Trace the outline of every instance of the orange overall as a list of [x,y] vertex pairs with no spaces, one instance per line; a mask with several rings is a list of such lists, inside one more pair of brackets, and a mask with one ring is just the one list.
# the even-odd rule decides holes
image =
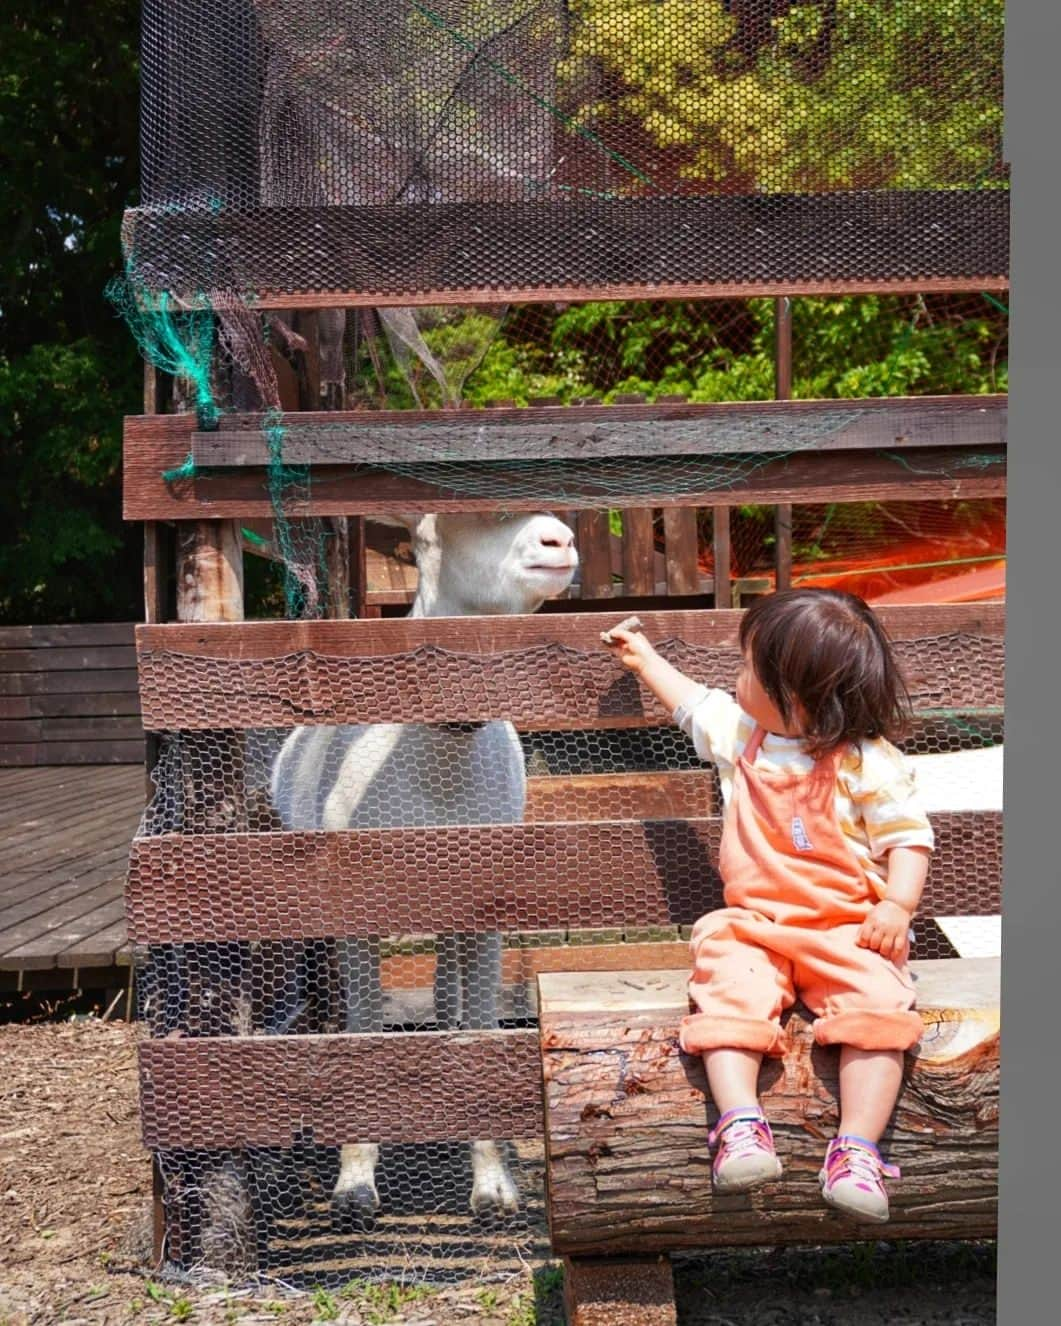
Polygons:
[[814,1034],[819,1044],[846,1044],[866,1050],[905,1050],[917,1043],[922,1033],[921,1019],[914,1011],[915,994],[904,951],[893,961],[855,943],[862,924],[878,899],[840,826],[835,807],[836,780],[842,749],[818,760],[810,774],[753,767],[764,733],[757,728],[737,763],[719,852],[726,907],[699,918],[691,938],[694,967],[688,991],[699,1011],[683,1019],[680,1041],[684,1051],[696,1053],[715,1048],[742,1048],[780,1057],[784,1044],[779,1015],[799,997],[816,1016]]

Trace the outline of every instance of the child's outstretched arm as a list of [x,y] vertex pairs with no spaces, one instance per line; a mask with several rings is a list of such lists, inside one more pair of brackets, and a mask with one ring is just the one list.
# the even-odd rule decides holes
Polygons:
[[681,672],[663,658],[640,631],[621,624],[602,634],[602,638],[623,665],[636,675],[656,696],[671,714],[679,705],[689,701],[702,690],[702,686]]
[[859,945],[879,952],[886,958],[901,955],[908,938],[911,920],[920,902],[927,874],[930,855],[929,849],[915,846],[905,847],[897,846],[889,851],[886,895],[878,902],[862,925],[858,938]]

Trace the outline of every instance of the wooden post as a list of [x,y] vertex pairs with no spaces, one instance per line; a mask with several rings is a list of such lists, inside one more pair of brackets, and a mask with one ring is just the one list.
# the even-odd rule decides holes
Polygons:
[[612,597],[613,591],[612,583],[610,533],[607,510],[585,510],[578,513],[576,530],[580,561],[580,593],[583,600]]
[[655,554],[653,524],[653,512],[651,508],[632,508],[622,511],[623,525],[622,558],[624,584],[623,593],[629,596],[651,596],[655,594]]
[[714,604],[716,609],[727,609],[732,607],[731,565],[730,510],[729,506],[716,506],[712,508],[713,520]]
[[568,1326],[677,1326],[672,1268],[667,1257],[643,1258],[579,1258],[564,1258],[564,1305]]
[[691,507],[667,507],[663,511],[667,589],[669,595],[695,595],[699,588],[698,559],[698,543],[696,509]]
[[[775,400],[791,400],[792,388],[792,302],[790,297],[784,296],[775,299]],[[778,591],[791,587],[792,549],[792,507],[790,503],[782,503],[775,506],[775,586]]]

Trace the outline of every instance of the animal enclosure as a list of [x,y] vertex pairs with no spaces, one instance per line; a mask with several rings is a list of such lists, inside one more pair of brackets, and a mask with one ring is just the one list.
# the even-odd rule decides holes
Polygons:
[[[534,980],[540,973],[683,967],[687,927],[720,900],[718,787],[681,733],[601,648],[599,613],[537,610],[569,586],[579,551],[581,608],[612,606],[607,511],[623,513],[623,588],[670,659],[710,684],[733,685],[739,612],[731,611],[731,519],[745,507],[776,508],[777,585],[791,572],[792,509],[839,502],[996,503],[1005,493],[1005,396],[939,394],[792,400],[791,298],[798,295],[998,292],[1006,286],[1007,191],[1000,147],[1001,6],[892,4],[632,3],[620,0],[292,5],[283,0],[148,1],[144,13],[144,201],[124,219],[126,282],[116,295],[150,363],[144,415],[125,424],[125,515],[146,523],[145,623],[136,634],[143,721],[151,737],[155,792],[133,845],[126,901],[147,1038],[140,1055],[144,1139],[158,1159],[158,1252],[176,1264],[308,1280],[486,1275],[545,1248],[543,1110]],[[647,399],[477,408],[465,391],[486,351],[446,347],[444,305],[498,324],[514,301],[716,300],[725,295],[773,300],[771,400]],[[1002,741],[1002,606],[973,603],[885,610],[916,703],[912,755],[989,751]],[[953,918],[997,915],[1001,808],[968,809],[953,781],[936,819],[939,844],[918,929],[917,957],[955,958]],[[384,519],[409,531],[419,577],[409,617],[366,617],[364,522]],[[282,572],[286,621],[245,621],[244,553],[265,552]],[[385,383],[405,381],[419,408],[350,408],[355,349]],[[892,135],[931,126],[905,165],[880,138],[880,88],[894,92]],[[665,589],[698,605],[662,608],[653,562],[653,511],[665,531]],[[697,509],[713,511],[711,587],[698,578]]]

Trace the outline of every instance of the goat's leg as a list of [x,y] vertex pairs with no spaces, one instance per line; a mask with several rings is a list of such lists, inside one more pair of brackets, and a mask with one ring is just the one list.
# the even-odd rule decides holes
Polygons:
[[[364,940],[341,940],[336,942],[336,954],[340,972],[340,986],[343,996],[345,1028],[350,1033],[381,1032],[383,1024],[383,1006],[380,973],[380,946],[378,938]],[[343,1145],[340,1154],[340,1172],[332,1193],[332,1220],[342,1230],[363,1230],[371,1227],[381,1202],[374,1179],[380,1149],[376,1143],[357,1142]]]
[[[459,942],[461,983],[463,987],[466,1024],[469,1028],[487,1030],[498,1027],[502,969],[502,936],[494,934],[456,936]],[[495,1140],[477,1140],[469,1143],[472,1174],[471,1208],[476,1215],[514,1215],[519,1209],[520,1202],[518,1188],[505,1162],[501,1145]]]

